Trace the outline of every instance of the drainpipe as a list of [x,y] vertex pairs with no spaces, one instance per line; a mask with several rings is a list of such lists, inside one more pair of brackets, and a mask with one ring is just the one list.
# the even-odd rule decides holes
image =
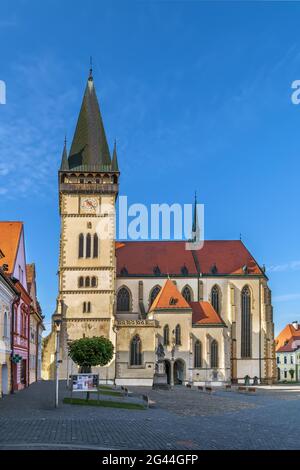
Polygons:
[[[15,305],[20,301],[20,297],[21,295],[19,292],[15,297],[12,303],[11,310],[11,358],[13,357],[14,353],[14,332],[15,314]],[[11,366],[10,370],[11,374],[11,394],[15,393],[14,392],[14,384],[13,367],[13,363],[11,360]]]

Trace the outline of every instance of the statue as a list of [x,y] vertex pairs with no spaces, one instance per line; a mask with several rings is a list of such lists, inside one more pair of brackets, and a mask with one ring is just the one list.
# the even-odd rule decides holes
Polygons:
[[166,372],[165,367],[165,360],[164,362],[165,352],[162,343],[159,343],[156,350],[157,361],[155,365],[155,373],[153,379],[153,389],[169,389],[168,381]]

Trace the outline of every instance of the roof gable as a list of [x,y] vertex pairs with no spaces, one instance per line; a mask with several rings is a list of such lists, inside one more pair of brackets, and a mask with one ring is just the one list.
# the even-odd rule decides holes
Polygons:
[[23,222],[0,222],[0,244],[1,250],[5,256],[1,258],[1,265],[8,264],[8,272],[9,274],[13,273],[18,252],[19,248],[20,240],[23,228]]
[[162,310],[172,310],[172,311],[181,309],[190,310],[191,308],[190,306],[181,294],[174,283],[174,282],[169,279],[168,278],[160,291],[154,300],[154,301],[149,310],[149,311]]
[[192,309],[193,314],[192,317],[192,324],[215,324],[220,325],[220,324],[224,325],[223,321],[210,303],[206,301],[201,301],[197,302],[190,302]]

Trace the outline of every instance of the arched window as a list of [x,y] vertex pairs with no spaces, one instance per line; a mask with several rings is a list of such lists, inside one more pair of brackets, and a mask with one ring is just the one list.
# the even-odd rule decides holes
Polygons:
[[79,258],[83,258],[84,254],[84,235],[81,233],[79,236]]
[[81,276],[80,275],[78,283],[79,287],[80,288],[84,286],[84,278]]
[[87,305],[87,313],[90,313],[91,311],[91,302],[88,302]]
[[83,313],[86,313],[87,307],[86,302],[83,302]]
[[169,345],[169,326],[167,325],[165,325],[163,331],[163,339],[164,343],[162,343],[166,346]]
[[123,287],[118,291],[117,296],[117,311],[130,311],[130,297],[129,290],[125,287]]
[[131,365],[137,366],[142,364],[141,345],[141,341],[139,336],[137,335],[135,336],[134,336],[131,342],[130,351],[130,361]]
[[86,258],[90,258],[91,256],[91,236],[89,232],[86,237]]
[[90,287],[90,277],[86,277],[85,280],[85,287]]
[[93,258],[97,258],[98,256],[98,236],[95,232],[94,236],[93,245]]
[[91,285],[92,287],[96,287],[97,283],[97,279],[94,275],[91,279]]
[[194,345],[194,367],[197,368],[201,368],[202,366],[202,346],[200,341],[198,340],[197,339]]
[[182,295],[187,302],[190,303],[192,300],[192,293],[191,288],[187,285],[183,288],[182,293]]
[[4,319],[3,336],[6,338],[8,338],[8,316],[6,311],[4,314]]
[[157,285],[158,286],[153,287],[153,289],[151,291],[150,295],[150,299],[149,306],[151,306],[152,305],[154,301],[161,289],[161,287]]
[[221,295],[220,292],[220,288],[216,285],[215,284],[212,288],[211,293],[211,303],[213,307],[218,314],[220,314],[220,299]]
[[217,368],[218,366],[218,344],[216,340],[213,340],[211,343],[210,349],[211,361],[211,368]]
[[178,324],[175,329],[175,341],[176,345],[181,345],[181,328],[179,324]]
[[251,357],[251,302],[251,293],[249,287],[245,286],[242,291],[241,296],[241,357],[246,358]]

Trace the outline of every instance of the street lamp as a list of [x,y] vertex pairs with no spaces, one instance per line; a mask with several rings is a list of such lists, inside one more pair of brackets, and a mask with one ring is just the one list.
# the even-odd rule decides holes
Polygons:
[[54,322],[56,329],[56,342],[55,361],[55,406],[57,409],[58,405],[58,401],[59,383],[59,338],[60,328],[62,321],[59,319],[55,319]]

